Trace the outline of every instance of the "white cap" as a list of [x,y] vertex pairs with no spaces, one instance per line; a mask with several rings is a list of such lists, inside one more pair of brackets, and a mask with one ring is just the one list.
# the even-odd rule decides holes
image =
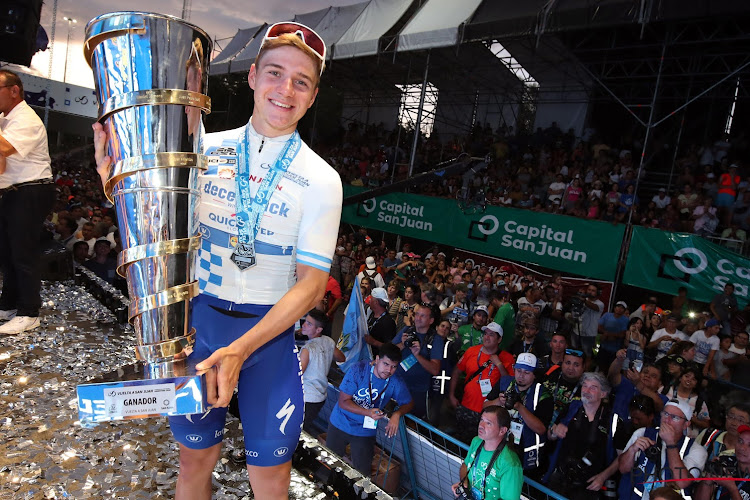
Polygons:
[[628,308],[627,304],[623,301],[620,301],[616,302],[615,306],[621,306],[626,309]]
[[372,289],[371,293],[371,297],[382,300],[386,302],[390,301],[389,300],[388,298],[387,291],[383,288],[380,287]]
[[495,322],[492,322],[487,325],[483,327],[482,328],[483,333],[485,331],[490,330],[496,333],[501,337],[503,336],[503,331],[502,326]]
[[365,263],[367,268],[370,269],[375,269],[377,266],[374,257],[370,256],[366,258]]
[[522,353],[518,355],[516,362],[514,366],[515,369],[521,369],[533,372],[537,367],[537,360],[536,356],[532,353]]
[[693,410],[686,402],[680,401],[676,399],[672,399],[664,405],[665,407],[669,406],[673,406],[679,409],[683,414],[687,421],[690,421],[693,415]]
[[487,307],[483,305],[478,305],[474,311],[474,315],[477,312],[483,312],[488,315],[489,315],[488,309]]

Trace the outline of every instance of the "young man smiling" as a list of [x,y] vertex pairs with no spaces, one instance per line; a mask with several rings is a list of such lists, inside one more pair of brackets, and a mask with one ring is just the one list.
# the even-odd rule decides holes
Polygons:
[[[302,142],[296,130],[297,123],[314,103],[325,60],[325,44],[315,32],[298,23],[280,23],[270,26],[247,81],[254,92],[254,108],[249,123],[242,128],[203,136],[202,152],[212,160],[200,179],[202,196],[198,210],[202,238],[197,275],[201,293],[192,300],[192,325],[197,332],[192,358],[200,362],[196,368],[206,371],[208,398],[212,408],[204,414],[170,418],[170,425],[180,446],[180,471],[175,495],[178,500],[211,498],[212,470],[221,453],[226,408],[236,387],[244,432],[249,479],[255,498],[282,499],[288,496],[292,455],[299,438],[304,406],[299,362],[294,344],[293,325],[320,301],[325,291],[341,213],[342,187],[337,173]],[[108,174],[111,160],[105,155],[106,133],[98,123],[94,127],[98,170],[104,179]]]

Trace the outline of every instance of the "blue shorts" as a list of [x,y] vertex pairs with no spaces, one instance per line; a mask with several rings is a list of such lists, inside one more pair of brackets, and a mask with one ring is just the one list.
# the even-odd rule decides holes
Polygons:
[[[247,465],[272,466],[290,461],[298,443],[304,416],[304,403],[300,363],[294,341],[293,327],[266,344],[249,358],[240,373],[238,385],[238,402],[245,442]],[[230,313],[220,311],[229,308],[229,302],[204,295],[200,295],[192,300],[192,325],[196,330],[196,346],[190,358],[199,361],[204,359],[221,346],[215,341],[219,337],[225,337],[227,345],[246,332],[260,320],[271,307],[246,304],[232,304]],[[203,414],[169,417],[170,426],[176,441],[190,449],[205,449],[222,442],[227,408],[214,408]]]
[[726,193],[719,193],[716,198],[715,203],[715,207],[730,207],[735,203],[735,198],[733,195]]

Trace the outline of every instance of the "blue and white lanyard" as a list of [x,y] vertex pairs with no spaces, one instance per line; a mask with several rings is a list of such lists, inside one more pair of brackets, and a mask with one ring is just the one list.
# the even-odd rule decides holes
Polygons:
[[267,208],[273,193],[281,179],[295,158],[301,147],[302,142],[296,129],[286,143],[261,183],[254,198],[251,198],[249,186],[250,158],[247,150],[249,143],[249,125],[246,125],[238,141],[238,173],[236,177],[236,186],[238,194],[236,210],[239,243],[248,244],[253,244],[260,229],[262,217]]
[[[390,381],[390,377],[386,379],[385,384],[381,391],[373,399],[372,394],[373,391],[372,386],[372,379],[374,371],[374,366],[371,366],[371,368],[368,385],[368,399],[370,403],[373,407],[375,406],[377,401],[382,400],[381,396],[385,393],[388,387]],[[380,408],[379,404],[377,408]]]

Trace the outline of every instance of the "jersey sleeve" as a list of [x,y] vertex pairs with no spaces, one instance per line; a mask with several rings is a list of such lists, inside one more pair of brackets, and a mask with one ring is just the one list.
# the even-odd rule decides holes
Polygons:
[[334,251],[341,217],[343,190],[339,174],[309,149],[307,153],[310,162],[314,163],[314,171],[315,177],[311,176],[309,187],[305,191],[303,205],[304,209],[300,224],[296,259],[298,263],[313,267],[322,271],[329,272]]

